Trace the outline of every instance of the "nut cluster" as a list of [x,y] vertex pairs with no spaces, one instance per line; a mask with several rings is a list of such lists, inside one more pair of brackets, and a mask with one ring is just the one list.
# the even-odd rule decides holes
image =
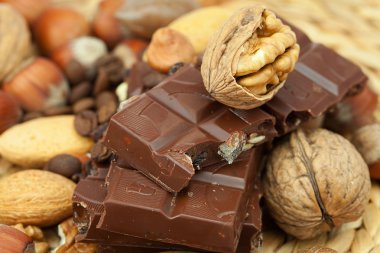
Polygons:
[[216,100],[229,106],[241,109],[249,109],[257,107],[261,105],[272,98],[283,85],[289,73],[293,70],[298,57],[300,48],[296,41],[296,36],[289,26],[284,25],[273,13],[260,6],[256,6],[244,9],[232,16],[216,34],[211,39],[205,52],[201,69],[205,87]]

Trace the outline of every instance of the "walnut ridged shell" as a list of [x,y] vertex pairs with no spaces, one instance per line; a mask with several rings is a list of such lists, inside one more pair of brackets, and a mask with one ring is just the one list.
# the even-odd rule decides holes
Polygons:
[[201,69],[204,84],[208,92],[218,101],[232,107],[242,109],[251,109],[260,106],[272,98],[283,85],[289,73],[293,70],[298,57],[300,48],[296,41],[296,37],[294,32],[270,11],[258,5],[242,9],[233,15],[210,40],[205,52]]
[[19,66],[21,62],[31,55],[32,50],[31,43],[31,39],[30,32],[24,17],[20,14],[8,4],[0,4],[0,15],[1,19],[0,26],[0,83],[16,68]]
[[306,239],[314,237],[344,223],[356,220],[362,215],[368,202],[371,183],[367,166],[363,159],[350,142],[341,136],[324,129],[318,129],[310,132],[298,130],[290,135],[289,139],[278,145],[272,152],[268,160],[264,181],[264,195],[272,216],[280,227],[289,234],[301,239]]

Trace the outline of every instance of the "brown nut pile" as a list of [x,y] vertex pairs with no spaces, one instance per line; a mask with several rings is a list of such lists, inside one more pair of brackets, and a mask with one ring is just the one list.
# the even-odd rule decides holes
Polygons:
[[264,195],[270,211],[277,224],[287,233],[301,239],[305,239],[314,237],[344,223],[358,219],[363,213],[364,209],[368,202],[371,183],[369,176],[368,168],[363,159],[350,142],[339,135],[323,129],[319,129],[309,132],[299,130],[291,134],[290,139],[279,145],[272,152],[268,160],[266,173],[264,177]]
[[261,6],[255,6],[243,9],[232,16],[216,34],[211,39],[205,52],[201,69],[204,83],[207,90],[218,101],[232,107],[242,109],[251,109],[260,106],[272,98],[283,85],[289,73],[293,70],[298,57],[300,48],[296,41],[296,36],[289,26],[283,24],[281,20],[276,17],[274,13]]

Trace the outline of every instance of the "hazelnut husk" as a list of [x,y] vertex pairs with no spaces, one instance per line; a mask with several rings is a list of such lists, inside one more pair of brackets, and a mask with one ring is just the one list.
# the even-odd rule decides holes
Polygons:
[[368,202],[371,184],[367,165],[359,153],[349,141],[339,135],[324,129],[319,129],[312,131],[304,131],[300,129],[274,148],[268,159],[263,182],[264,188],[264,194],[270,213],[280,228],[289,234],[300,239],[306,239],[314,237],[344,223],[356,220],[361,217]]

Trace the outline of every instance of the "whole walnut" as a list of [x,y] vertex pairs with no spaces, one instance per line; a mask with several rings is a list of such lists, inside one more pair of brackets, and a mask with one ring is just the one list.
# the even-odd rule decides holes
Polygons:
[[14,70],[28,57],[32,54],[31,37],[26,21],[23,16],[9,5],[0,3],[0,15],[1,19],[0,26],[0,83]]
[[368,167],[361,156],[350,142],[341,136],[327,130],[321,129],[306,132],[300,129],[290,135],[289,139],[280,144],[273,150],[268,159],[266,172],[264,176],[264,195],[272,216],[280,227],[289,234],[301,239],[306,239],[314,237],[344,223],[356,220],[362,215],[365,207],[369,200],[370,182]]

